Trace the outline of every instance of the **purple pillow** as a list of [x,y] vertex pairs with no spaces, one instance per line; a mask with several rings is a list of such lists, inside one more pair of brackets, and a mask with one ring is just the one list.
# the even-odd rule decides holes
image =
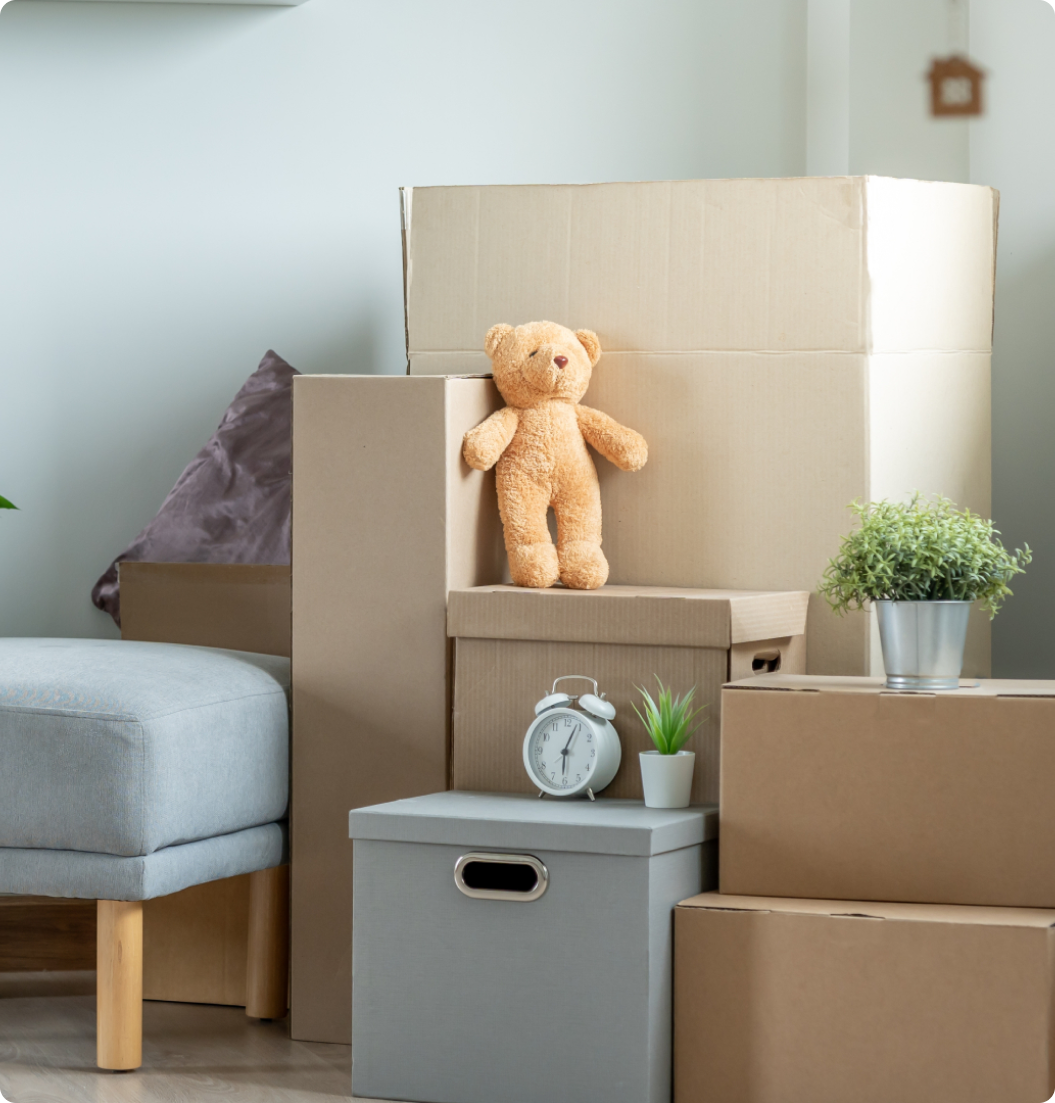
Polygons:
[[183,472],[153,520],[116,559],[92,589],[92,602],[120,624],[118,565],[121,561],[186,562],[234,564],[290,564],[292,378],[299,373],[271,350],[228,407],[216,432]]

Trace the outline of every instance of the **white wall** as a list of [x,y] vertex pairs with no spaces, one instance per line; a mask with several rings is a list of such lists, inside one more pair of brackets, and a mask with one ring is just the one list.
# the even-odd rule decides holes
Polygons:
[[988,72],[985,116],[972,122],[928,118],[923,74],[931,55],[948,53],[955,30],[949,23],[950,0],[809,0],[813,3],[851,3],[849,87],[849,168],[851,172],[956,180],[994,186],[1002,191],[993,374],[993,515],[1011,547],[1028,540],[1037,553],[1028,574],[1014,583],[1015,595],[993,624],[993,671],[995,676],[1055,678],[1055,506],[1051,505],[1055,476],[1055,64],[1055,10],[1044,0],[970,0],[969,51]]
[[399,184],[530,182],[801,174],[805,168],[805,0],[535,0],[530,5],[469,0],[313,0],[295,9],[15,0],[0,11],[0,486],[22,509],[0,516],[0,634],[108,635],[114,628],[88,601],[92,582],[149,518],[268,346],[305,372],[398,372],[404,370],[398,189]]
[[1000,188],[1001,202],[993,388],[994,416],[994,516],[1010,544],[1028,541],[1037,552],[1031,569],[1014,585],[1015,595],[994,623],[994,674],[1055,678],[1055,476],[1055,11],[1043,0],[972,0],[971,32],[972,52],[990,72],[987,115],[973,125],[971,140],[971,180]]
[[808,0],[807,109],[807,167],[810,175],[873,175],[966,182],[969,178],[969,122],[961,119],[933,119],[930,115],[926,75],[935,56],[946,56],[955,49],[967,49],[967,0],[956,0],[962,7],[962,19],[950,19],[952,0]]
[[962,182],[969,182],[969,120],[950,118],[934,119],[929,112],[929,84],[925,78],[934,56],[947,56],[956,44],[950,21],[950,0],[853,0],[850,34],[850,114],[849,173],[856,175],[877,175]]

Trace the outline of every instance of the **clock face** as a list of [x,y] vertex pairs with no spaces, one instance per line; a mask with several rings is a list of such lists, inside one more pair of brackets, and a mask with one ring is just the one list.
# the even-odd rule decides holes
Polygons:
[[529,737],[527,757],[536,779],[550,789],[565,791],[583,790],[589,786],[597,765],[598,739],[593,726],[583,715],[572,710],[556,709],[546,713],[535,722]]

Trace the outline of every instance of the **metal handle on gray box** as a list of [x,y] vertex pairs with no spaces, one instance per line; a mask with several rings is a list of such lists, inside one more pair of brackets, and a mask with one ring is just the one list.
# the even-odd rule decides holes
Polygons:
[[479,852],[471,852],[460,857],[455,863],[454,878],[457,888],[466,896],[477,899],[529,902],[539,899],[547,890],[549,879],[547,867],[533,855]]

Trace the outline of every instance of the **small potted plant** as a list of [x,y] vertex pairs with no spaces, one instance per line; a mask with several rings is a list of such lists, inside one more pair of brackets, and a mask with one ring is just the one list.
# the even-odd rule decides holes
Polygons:
[[10,501],[1,495],[0,496],[0,509],[17,509],[17,507]]
[[694,752],[683,750],[683,746],[703,722],[693,723],[705,710],[706,706],[692,710],[695,686],[684,695],[675,697],[656,675],[659,687],[658,704],[643,687],[637,687],[643,698],[644,714],[633,706],[655,745],[655,750],[639,753],[645,805],[651,808],[683,808],[689,805],[695,756]]
[[992,522],[968,510],[957,510],[954,503],[941,495],[929,500],[917,493],[907,504],[884,501],[862,504],[856,500],[849,508],[858,516],[860,526],[844,538],[837,557],[829,562],[819,589],[838,615],[871,602],[876,606],[888,688],[926,690],[958,689],[970,607],[976,600],[993,617],[1011,591],[1008,584],[1014,575],[1023,573],[1032,558],[1028,544],[1011,554],[1004,547]]

